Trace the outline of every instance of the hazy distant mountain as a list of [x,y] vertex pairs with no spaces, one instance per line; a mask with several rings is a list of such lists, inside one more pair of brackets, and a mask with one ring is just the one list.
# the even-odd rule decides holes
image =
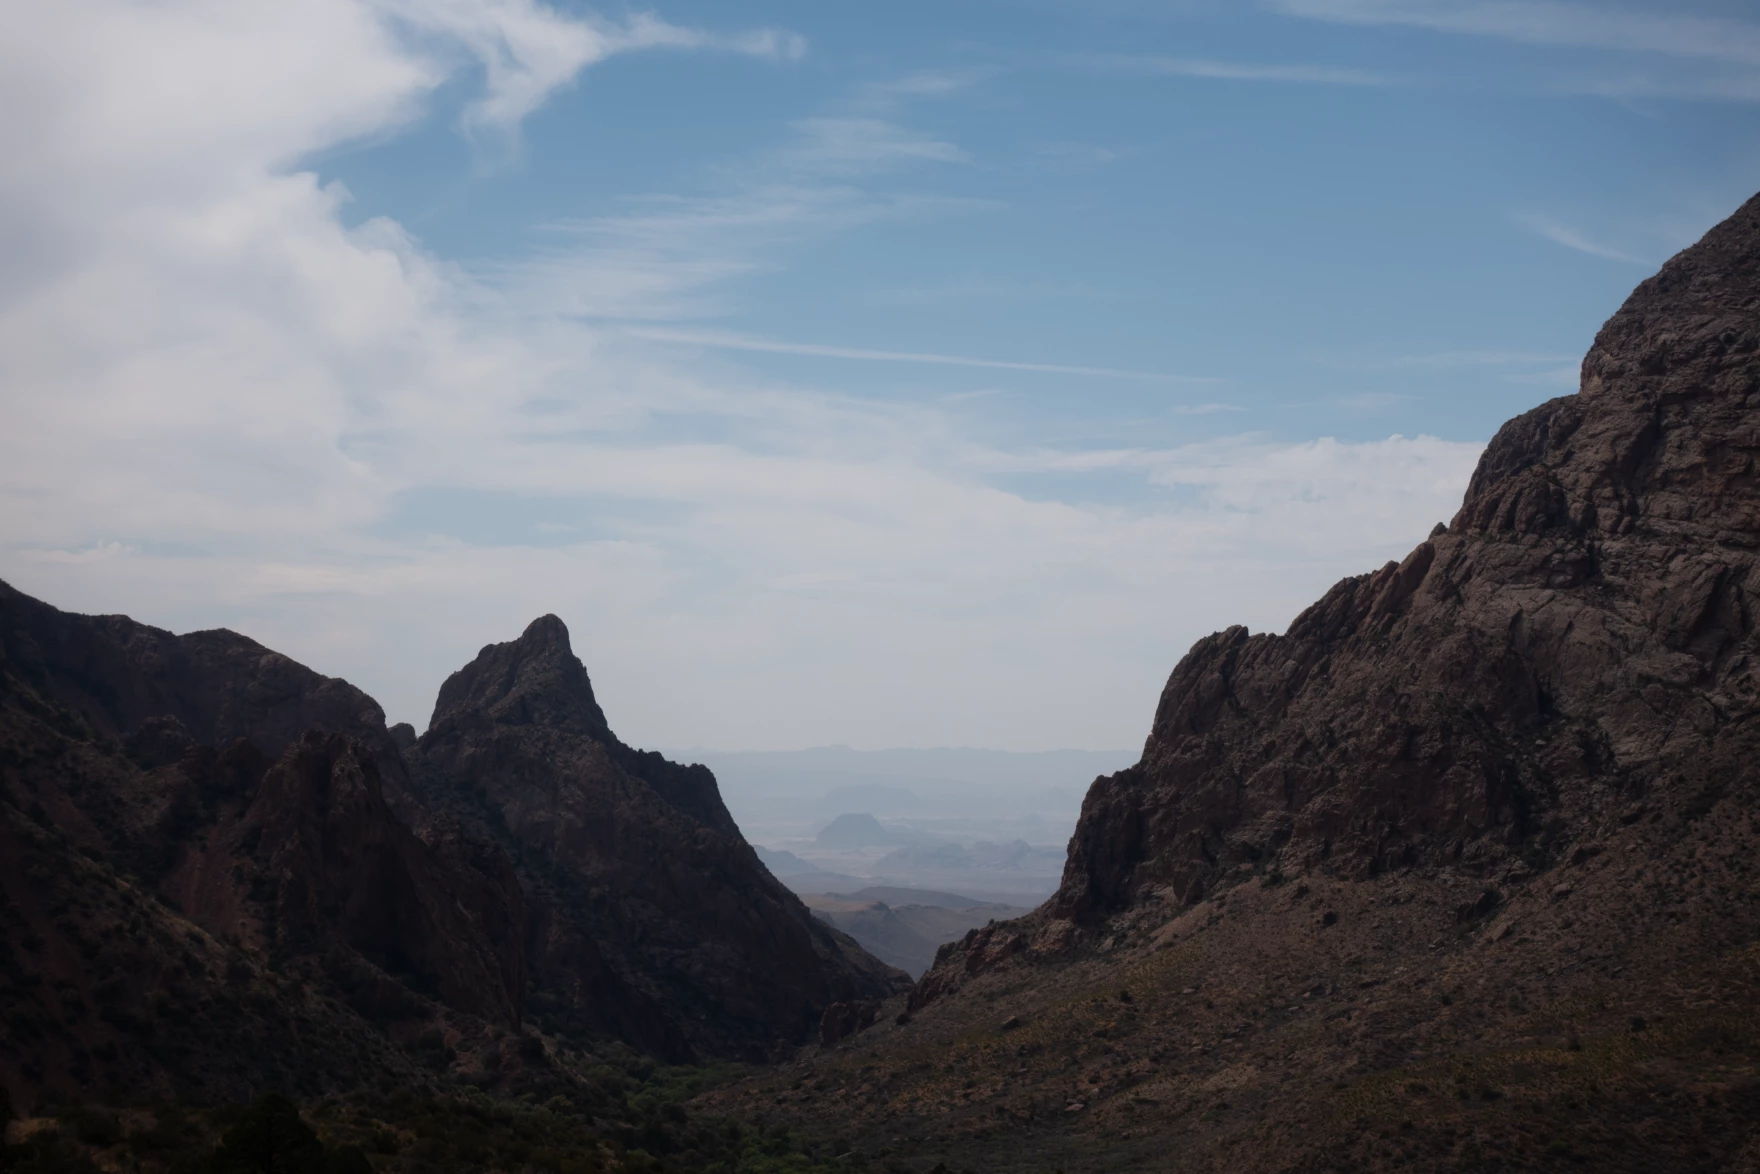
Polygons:
[[1027,913],[1028,909],[1014,905],[982,902],[953,894],[891,887],[872,887],[852,893],[803,894],[803,900],[814,913],[857,940],[870,954],[917,977],[930,968],[939,947],[991,922],[1011,919]]
[[882,826],[871,813],[846,813],[838,816],[815,836],[815,843],[820,847],[834,850],[892,846],[906,843],[909,837]]
[[773,875],[781,879],[797,876],[815,874],[828,875],[825,870],[785,850],[770,849],[760,846],[754,846],[754,851]]
[[[842,746],[799,751],[735,753],[690,750],[677,757],[706,763],[717,773],[729,809],[750,842],[791,856],[771,869],[799,892],[814,892],[815,881],[794,882],[804,866],[853,878],[857,885],[880,884],[981,893],[1010,904],[1035,905],[1055,887],[1086,786],[1098,775],[1121,768],[1135,757],[1131,752],[1059,751],[1028,753],[964,749],[857,751]],[[985,845],[1010,845],[1027,844],[1035,860],[1016,859],[1012,869]],[[891,851],[919,846],[949,845],[949,851],[904,852],[878,864]]]
[[[1096,777],[1122,768],[1136,758],[1134,750],[1017,752],[957,748],[859,751],[844,747],[823,747],[796,751],[735,752],[695,749],[671,753],[676,760],[707,764],[716,774],[729,807],[749,837],[811,837],[827,820],[846,812],[867,812],[883,820],[976,821],[987,826],[1046,819],[1065,829],[1055,839],[1066,838],[1088,784]],[[1036,838],[1018,832],[988,834],[989,839]]]

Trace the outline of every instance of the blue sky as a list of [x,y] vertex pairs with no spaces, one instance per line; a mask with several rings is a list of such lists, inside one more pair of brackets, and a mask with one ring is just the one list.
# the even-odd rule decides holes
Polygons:
[[79,0],[31,13],[0,57],[8,274],[0,283],[0,367],[8,416],[0,575],[67,608],[126,612],[173,628],[230,625],[366,688],[418,728],[443,674],[545,610],[567,619],[615,723],[633,742],[765,750],[816,744],[1129,747],[1143,736],[1162,680],[1192,639],[1232,622],[1277,630],[1335,579],[1401,555],[1455,506],[1479,448],[1507,417],[1573,388],[1580,354],[1632,286],[1760,186],[1760,18],[1748,3],[1598,4],[1456,0],[591,6],[526,0],[315,0],[307,6]]
[[[680,242],[676,265],[715,264],[728,272],[651,307],[593,306],[600,321],[668,324],[675,336],[1128,370],[1134,379],[738,350],[722,357],[782,379],[832,383],[857,395],[933,399],[965,395],[986,427],[1038,442],[1169,443],[1252,428],[1280,436],[1370,439],[1397,432],[1482,441],[1505,418],[1573,384],[1576,363],[1600,322],[1637,279],[1760,186],[1760,139],[1752,101],[1714,101],[1717,78],[1755,98],[1754,60],[1603,50],[1590,44],[1595,9],[1559,9],[1555,43],[1323,16],[1424,5],[1090,5],[944,4],[677,6],[669,21],[791,29],[807,41],[798,61],[633,56],[606,63],[525,121],[518,145],[472,143],[455,130],[473,88],[461,82],[417,132],[329,155],[320,168],[349,185],[355,216],[393,215],[441,254],[489,272],[513,259],[621,245],[617,222],[677,215],[700,239]],[[797,218],[723,235],[690,219],[800,202]]]

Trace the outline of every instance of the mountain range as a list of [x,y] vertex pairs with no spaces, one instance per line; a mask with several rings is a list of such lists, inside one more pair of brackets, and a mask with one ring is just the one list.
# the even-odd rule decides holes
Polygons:
[[[940,948],[915,984],[814,914],[765,867],[729,816],[711,771],[624,746],[610,731],[560,620],[546,616],[447,679],[426,732],[387,726],[372,699],[230,632],[165,633],[119,617],[73,616],[0,586],[0,1085],[20,1112],[71,1101],[237,1100],[269,1089],[305,1098],[320,1137],[288,1102],[262,1099],[209,1153],[232,1154],[273,1123],[310,1153],[380,1169],[1059,1171],[1760,1171],[1760,196],[1640,285],[1601,330],[1583,363],[1581,389],[1507,422],[1484,452],[1458,512],[1398,561],[1340,582],[1276,636],[1232,627],[1200,641],[1171,671],[1139,759],[1088,787],[1055,893],[1023,917],[984,920]],[[581,1060],[582,1048],[680,1064],[744,1059],[667,1107]],[[826,917],[887,917],[897,893],[819,902]],[[905,851],[871,815],[834,825],[872,851]],[[119,1117],[78,1151],[89,1166],[104,1139],[129,1134]],[[541,1156],[510,1124],[547,1139]]]
[[175,635],[116,616],[71,616],[0,584],[0,1078],[14,1105],[28,1108],[44,1096],[239,1095],[266,1086],[306,1093],[401,1078],[427,1060],[408,1045],[426,1038],[454,1074],[488,1087],[538,1038],[620,1041],[662,1059],[767,1058],[812,1036],[827,1005],[901,991],[909,981],[817,918],[764,868],[723,807],[712,774],[625,746],[610,731],[560,620],[544,616],[511,643],[492,645],[443,684],[427,733],[388,727],[368,696],[227,630]]

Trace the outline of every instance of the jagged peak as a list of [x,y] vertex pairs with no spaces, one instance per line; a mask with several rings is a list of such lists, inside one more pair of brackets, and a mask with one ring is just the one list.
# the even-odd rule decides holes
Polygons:
[[450,718],[479,713],[502,725],[539,724],[600,736],[609,736],[608,724],[597,702],[585,666],[573,652],[566,623],[552,613],[534,619],[516,640],[484,646],[472,662],[450,676],[440,689],[430,726],[433,730]]
[[566,653],[572,654],[570,635],[565,623],[553,613],[548,613],[533,620],[523,631],[517,643],[527,648],[539,648],[558,647]]

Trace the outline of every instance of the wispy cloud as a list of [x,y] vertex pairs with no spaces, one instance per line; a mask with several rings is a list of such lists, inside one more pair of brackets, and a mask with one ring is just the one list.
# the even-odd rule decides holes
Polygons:
[[732,350],[853,360],[924,364],[1175,383],[1220,383],[1220,378],[1180,375],[1095,366],[1069,365],[990,359],[936,353],[845,347],[772,340],[727,332],[679,330],[643,327],[624,327],[623,334],[650,341]]
[[1144,148],[1137,146],[1117,146],[1080,142],[1061,141],[1037,144],[1032,149],[1034,157],[1047,166],[1058,169],[1073,170],[1101,167],[1143,154]]
[[1358,371],[1444,370],[1467,368],[1561,363],[1570,361],[1574,357],[1565,353],[1536,352],[1487,349],[1458,349],[1423,354],[1390,356],[1344,357],[1329,355],[1309,355],[1309,361],[1332,369]]
[[1353,68],[1314,64],[1257,63],[1154,55],[1120,55],[1087,56],[1076,59],[1088,67],[1112,72],[1185,77],[1228,81],[1355,86],[1388,86],[1404,84],[1404,79],[1382,73]]
[[1526,44],[1619,54],[1622,62],[1647,59],[1667,65],[1663,68],[1635,70],[1624,65],[1588,71],[1574,67],[1556,72],[1554,80],[1568,90],[1612,96],[1681,96],[1742,101],[1760,100],[1760,23],[1694,12],[1681,2],[1653,6],[1573,3],[1568,0],[1267,0],[1268,7],[1289,15],[1345,24],[1413,27],[1439,32],[1500,39]]
[[1552,219],[1534,216],[1524,216],[1517,218],[1523,225],[1548,240],[1572,250],[1604,259],[1647,268],[1655,267],[1655,262],[1622,249],[1591,239],[1580,231]]
[[1234,404],[1218,402],[1207,402],[1207,403],[1175,405],[1172,410],[1177,414],[1186,415],[1208,415],[1220,413],[1235,413],[1248,411],[1244,406]]
[[994,71],[986,69],[964,69],[960,70],[923,70],[892,79],[868,83],[859,88],[851,103],[857,108],[891,111],[904,101],[941,98],[966,90],[978,84]]
[[767,28],[728,33],[674,25],[649,14],[634,14],[622,22],[567,15],[536,0],[499,0],[493,3],[421,3],[416,0],[382,0],[383,8],[405,26],[428,35],[438,34],[472,54],[484,72],[484,92],[465,107],[464,122],[467,129],[509,134],[557,89],[569,84],[584,69],[616,54],[653,49],[685,49],[730,52],[773,60],[795,60],[806,54],[807,40],[794,32]]
[[1490,36],[1537,44],[1572,46],[1729,62],[1744,65],[1760,65],[1760,24],[1682,11],[1678,3],[1654,10],[1605,4],[1590,5],[1549,0],[1309,0],[1270,0],[1270,7],[1289,14],[1335,22],[1368,25],[1403,25],[1443,31]]
[[660,193],[629,200],[627,212],[553,222],[546,226],[556,244],[515,261],[479,267],[479,275],[531,306],[547,306],[556,316],[624,320],[676,320],[711,317],[722,311],[714,290],[729,281],[770,264],[778,251],[824,235],[882,221],[961,213],[994,206],[987,201],[889,189],[885,181],[916,167],[933,167],[964,162],[967,154],[957,145],[878,118],[815,118],[791,123],[788,139],[755,159],[722,168],[709,177],[703,194]]
[[1013,301],[1070,298],[1089,298],[1100,296],[1100,291],[1082,283],[1039,279],[1013,280],[968,276],[930,283],[872,291],[868,296],[872,301],[888,303],[927,304],[961,303],[979,301]]
[[781,154],[783,162],[833,174],[866,173],[888,169],[902,163],[925,162],[964,163],[970,156],[955,144],[910,131],[890,121],[874,118],[824,118],[805,119],[795,124],[800,139]]

